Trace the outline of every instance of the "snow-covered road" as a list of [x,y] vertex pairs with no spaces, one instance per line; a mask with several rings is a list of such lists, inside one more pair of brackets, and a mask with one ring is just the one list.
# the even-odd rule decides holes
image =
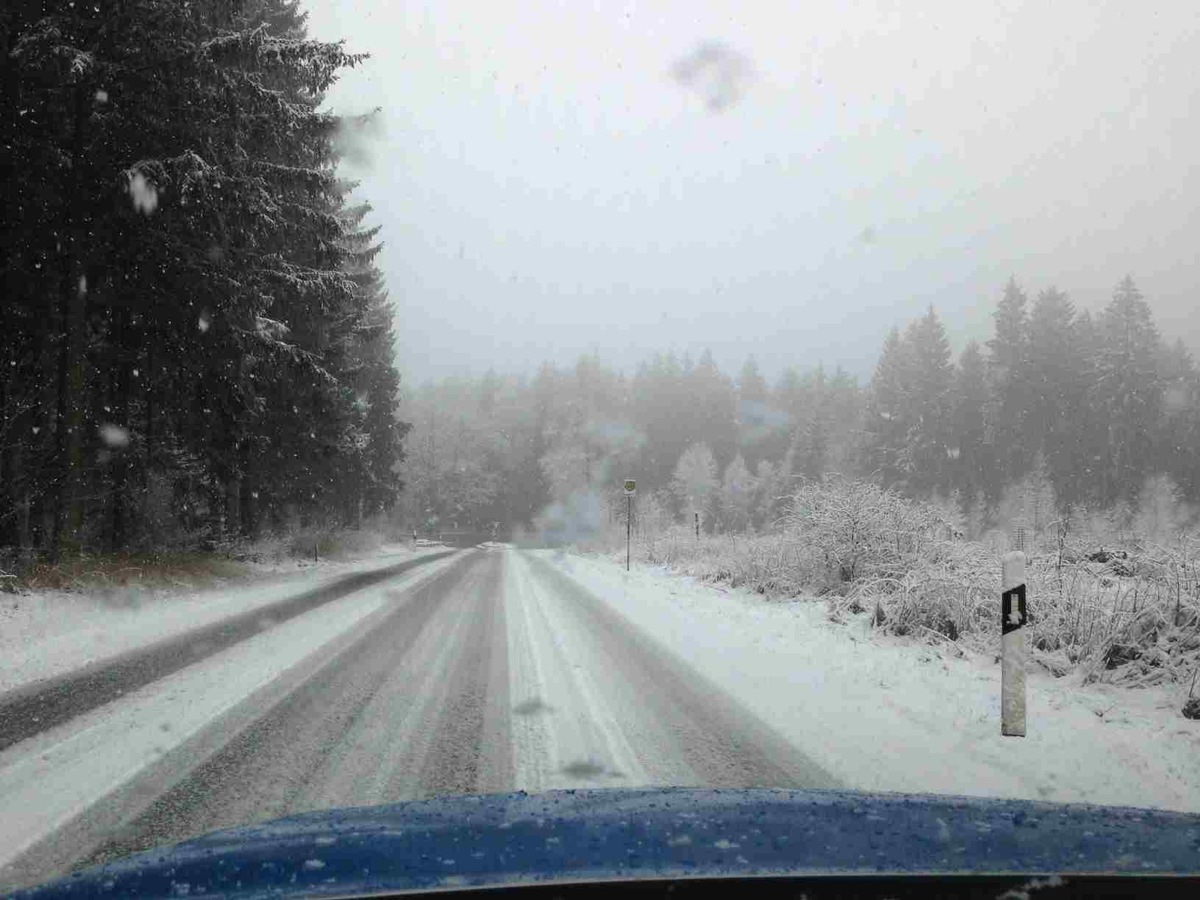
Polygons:
[[208,655],[0,752],[0,887],[34,882],[77,866],[220,828],[316,809],[397,801],[450,793],[660,784],[726,786],[835,786],[834,778],[748,709],[543,556],[496,546],[425,563],[382,583],[358,590]]

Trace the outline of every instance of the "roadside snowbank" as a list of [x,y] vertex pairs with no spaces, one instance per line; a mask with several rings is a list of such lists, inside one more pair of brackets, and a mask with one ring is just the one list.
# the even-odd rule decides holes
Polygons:
[[951,652],[871,632],[865,616],[846,626],[828,621],[822,601],[766,601],[756,595],[707,585],[657,567],[639,567],[629,574],[611,561],[545,551],[545,556],[668,648],[728,691],[846,784],[864,790],[943,793],[1200,810],[1200,724],[1179,715],[1186,690],[1161,687],[1133,690],[1031,674],[1028,683],[1028,738],[1001,738],[999,727],[1000,666],[991,658],[958,658]]
[[262,575],[200,590],[189,586],[148,588],[136,587],[80,592],[54,590],[0,595],[0,692],[76,669],[88,664],[329,583],[349,573],[371,571],[446,549],[440,546],[412,547],[391,543],[356,559],[254,566]]

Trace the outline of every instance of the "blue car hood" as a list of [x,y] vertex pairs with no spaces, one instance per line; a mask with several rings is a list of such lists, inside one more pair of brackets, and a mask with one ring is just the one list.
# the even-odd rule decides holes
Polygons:
[[595,880],[824,874],[930,873],[1194,873],[1200,869],[1200,816],[1138,809],[921,795],[869,794],[845,791],[649,789],[559,791],[533,795],[458,796],[384,806],[319,812],[216,833],[84,871],[17,896],[44,898],[96,896],[145,897],[215,894],[238,896],[309,896]]

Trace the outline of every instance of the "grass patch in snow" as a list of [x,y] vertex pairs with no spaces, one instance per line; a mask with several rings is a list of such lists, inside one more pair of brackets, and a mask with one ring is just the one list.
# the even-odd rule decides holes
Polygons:
[[208,583],[216,579],[237,577],[246,574],[247,568],[243,563],[222,555],[194,552],[167,552],[142,554],[76,554],[53,562],[37,559],[31,560],[20,570],[5,577],[6,590],[85,590],[133,586],[148,586]]
[[83,553],[64,555],[54,562],[34,552],[22,551],[0,555],[0,590],[10,592],[45,590],[82,591],[130,587],[197,587],[253,574],[255,565],[279,565],[296,560],[348,560],[371,553],[387,541],[387,535],[373,529],[354,530],[328,527],[296,528],[285,534],[267,536],[255,541],[234,541],[211,551],[193,550],[170,550],[134,553]]

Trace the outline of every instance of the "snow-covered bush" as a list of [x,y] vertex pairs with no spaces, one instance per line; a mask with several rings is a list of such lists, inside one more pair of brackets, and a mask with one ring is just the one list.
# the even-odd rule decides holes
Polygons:
[[930,542],[951,535],[954,530],[933,505],[905,499],[872,483],[835,475],[804,483],[792,498],[783,522],[784,533],[799,546],[801,565],[807,566],[810,586],[821,591],[846,592],[853,585],[864,580],[895,580],[904,576]]
[[[822,595],[835,620],[863,614],[881,631],[985,654],[999,655],[1000,562],[1009,545],[1003,528],[986,541],[969,541],[945,506],[906,499],[870,483],[831,477],[803,484],[792,498],[780,526],[765,533],[701,535],[697,540],[693,525],[676,523],[651,495],[639,497],[633,545],[634,560],[664,566],[697,578],[745,588],[772,598]],[[1160,484],[1148,490],[1154,522],[1168,522],[1156,544],[1137,532],[1135,515],[1126,509],[1097,514],[1079,510],[1050,519],[1040,508],[1026,545],[1030,649],[1034,664],[1058,676],[1078,671],[1084,679],[1133,684],[1187,681],[1200,663],[1200,535],[1182,531],[1163,498],[1168,491]],[[624,561],[624,519],[616,515],[589,546]]]

